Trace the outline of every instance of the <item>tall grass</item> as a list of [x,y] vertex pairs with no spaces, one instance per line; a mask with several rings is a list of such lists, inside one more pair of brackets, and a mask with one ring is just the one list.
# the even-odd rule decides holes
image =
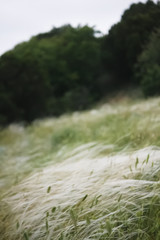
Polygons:
[[0,239],[5,240],[30,239],[34,240],[49,239],[65,240],[73,239],[77,240],[86,239],[150,239],[160,240],[160,136],[159,132],[160,126],[160,99],[156,98],[137,102],[125,101],[108,104],[93,110],[60,117],[61,118],[39,120],[27,127],[16,125],[12,125],[0,131],[0,184],[1,188],[0,209]]

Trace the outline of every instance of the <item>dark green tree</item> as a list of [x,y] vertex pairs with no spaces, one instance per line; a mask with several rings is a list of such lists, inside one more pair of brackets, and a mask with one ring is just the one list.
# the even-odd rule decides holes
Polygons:
[[59,28],[53,28],[50,32],[37,35],[27,42],[22,43],[16,46],[12,51],[8,52],[0,57],[0,113],[1,111],[0,119],[1,123],[8,123],[14,121],[31,121],[36,118],[51,115],[58,115],[68,111],[83,109],[87,107],[100,96],[99,87],[98,89],[99,83],[97,80],[101,70],[101,52],[99,39],[95,37],[95,30],[87,26],[74,28],[68,24]]
[[100,43],[99,39],[95,37],[95,33],[94,29],[87,26],[74,28],[69,25],[65,25],[60,29],[50,31],[59,33],[53,36],[48,40],[48,35],[44,35],[39,42],[39,48],[43,51],[45,56],[46,56],[45,60],[46,68],[47,67],[53,89],[53,94],[56,98],[54,107],[55,113],[57,113],[68,110],[74,110],[83,109],[87,107],[92,102],[96,100],[99,93],[97,88],[98,84],[98,80],[97,80],[101,70],[101,54]]
[[160,29],[159,29],[155,31],[154,31],[150,37],[150,39],[148,43],[139,57],[138,62],[136,65],[135,70],[135,76],[138,82],[140,82],[143,91],[146,96],[159,95],[160,93]]
[[4,122],[8,123],[12,121],[30,121],[37,117],[41,117],[47,114],[51,94],[50,93],[50,88],[51,88],[47,74],[38,58],[33,55],[32,49],[27,49],[27,51],[20,51],[16,49],[13,51],[11,51],[1,56],[0,61],[0,77],[1,81],[0,84],[0,96],[1,100],[0,107],[1,117]]
[[137,61],[138,56],[139,56],[143,49],[144,44],[147,42],[151,33],[155,28],[160,27],[160,7],[159,3],[155,3],[152,1],[147,1],[146,3],[142,3],[132,4],[129,9],[125,11],[122,17],[120,22],[112,26],[110,30],[103,43],[104,54],[103,59],[104,65],[107,72],[110,72],[111,80],[119,86],[126,84],[133,83],[134,66]]

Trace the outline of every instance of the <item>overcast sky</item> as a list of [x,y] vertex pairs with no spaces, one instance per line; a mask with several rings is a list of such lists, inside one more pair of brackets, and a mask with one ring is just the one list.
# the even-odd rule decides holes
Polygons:
[[119,21],[125,9],[126,9],[133,3],[141,1],[142,2],[147,2],[144,0],[138,0],[140,1],[132,0],[0,0],[0,55],[6,51],[11,49],[17,44],[23,41],[29,40],[31,36],[35,35],[41,32],[45,32],[51,30],[52,26],[59,27],[65,24],[69,23],[75,27],[79,24],[83,25],[87,24],[92,27],[95,26],[96,29],[106,34],[111,26],[115,23]]

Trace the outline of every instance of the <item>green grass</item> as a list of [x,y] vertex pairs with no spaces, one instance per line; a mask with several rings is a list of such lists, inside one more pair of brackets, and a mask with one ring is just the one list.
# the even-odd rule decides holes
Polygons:
[[12,125],[0,131],[0,185],[1,189],[0,204],[0,239],[5,240],[29,239],[36,240],[53,240],[115,239],[137,239],[160,240],[160,234],[160,133],[160,97],[151,99],[135,101],[130,99],[107,104],[90,111],[75,113],[57,118],[38,120],[28,127],[17,125]]

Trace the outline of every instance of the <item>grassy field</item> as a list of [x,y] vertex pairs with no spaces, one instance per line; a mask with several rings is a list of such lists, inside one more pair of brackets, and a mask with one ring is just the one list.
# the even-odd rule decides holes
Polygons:
[[83,112],[76,112],[70,115],[65,115],[58,118],[53,118],[35,121],[32,125],[26,127],[14,124],[0,130],[0,186],[1,190],[0,203],[0,240],[91,240],[96,239],[103,240],[107,239],[160,240],[160,98],[154,98],[146,100],[134,100],[127,98],[122,98],[99,106],[92,110]]

